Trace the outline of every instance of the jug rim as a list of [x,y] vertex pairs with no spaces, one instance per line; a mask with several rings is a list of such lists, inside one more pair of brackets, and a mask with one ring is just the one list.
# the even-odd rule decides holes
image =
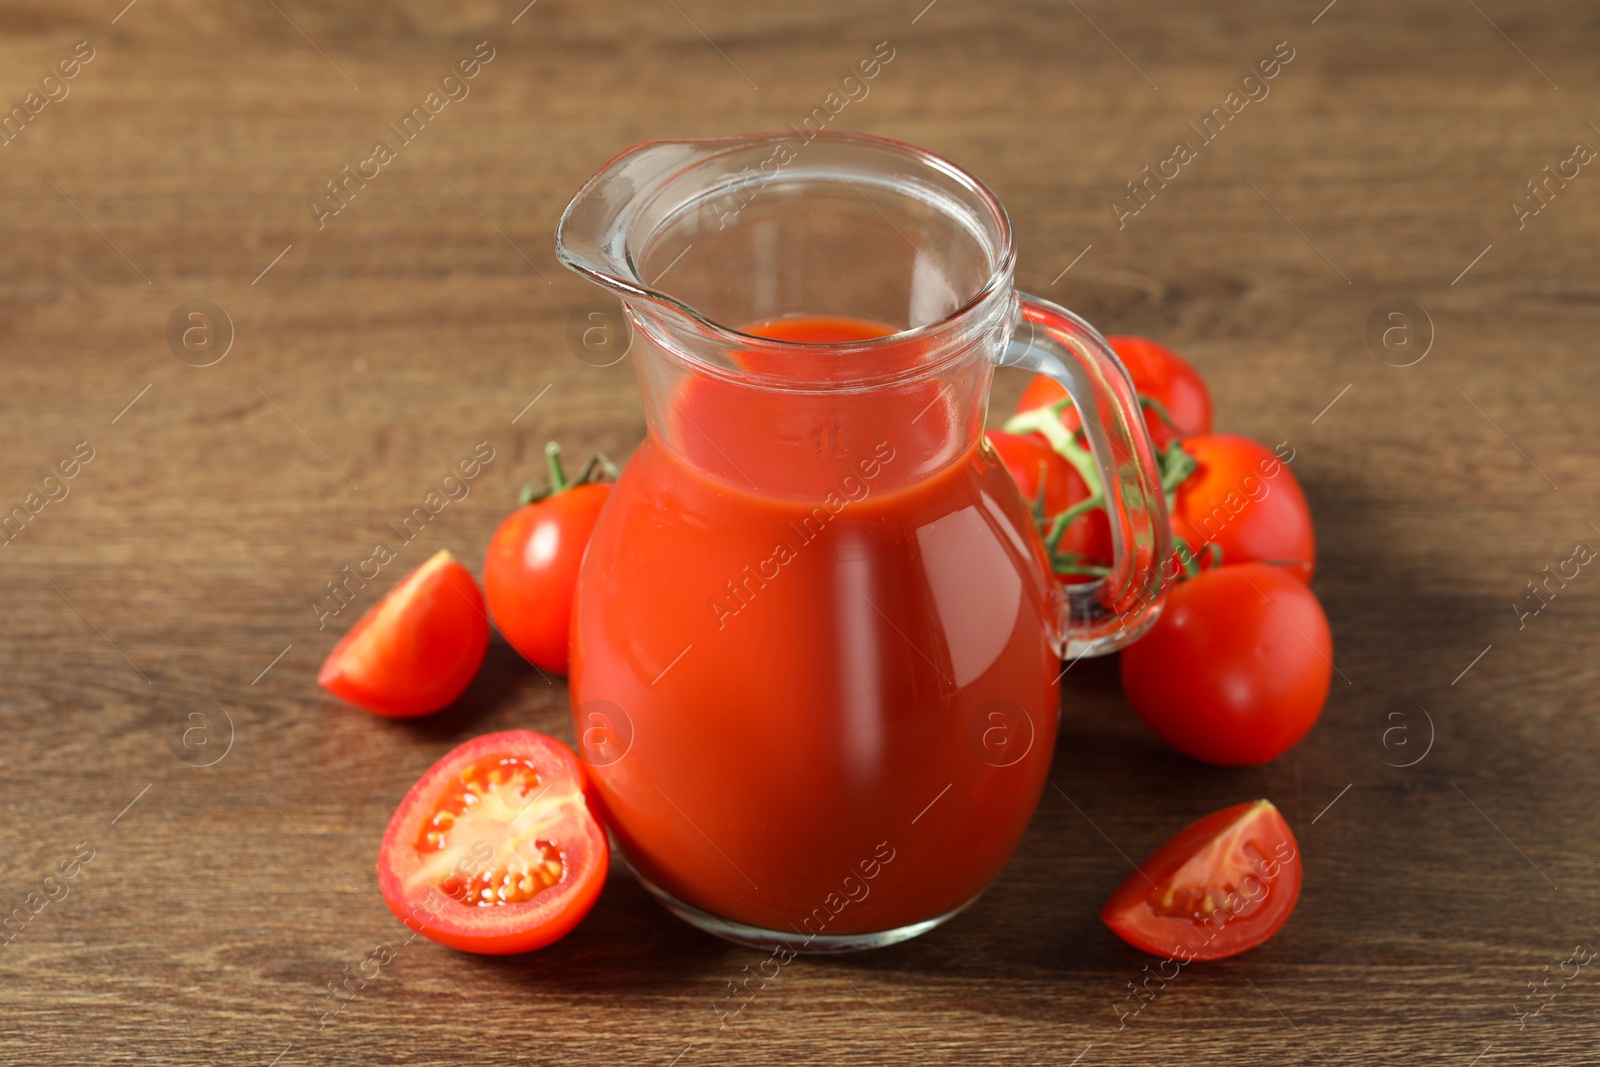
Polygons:
[[[886,150],[903,155],[959,184],[985,208],[993,228],[992,239],[985,238],[993,265],[982,284],[962,303],[938,319],[911,328],[863,340],[820,342],[782,340],[749,333],[710,317],[688,303],[644,282],[633,259],[633,248],[623,247],[627,277],[609,272],[570,251],[564,238],[570,219],[588,194],[629,157],[666,147],[702,148],[706,154],[688,161],[666,176],[662,184],[720,157],[762,142],[793,141],[794,131],[770,131],[699,138],[662,138],[638,143],[617,154],[589,178],[563,211],[556,230],[557,260],[580,275],[620,293],[674,309],[712,337],[746,348],[751,346],[845,353],[863,352],[935,336],[955,328],[1010,285],[1016,257],[1014,234],[1008,212],[993,190],[965,168],[940,155],[898,139],[855,131],[826,129],[801,142],[803,146],[819,140]],[[734,372],[733,377],[760,379],[763,375]]]

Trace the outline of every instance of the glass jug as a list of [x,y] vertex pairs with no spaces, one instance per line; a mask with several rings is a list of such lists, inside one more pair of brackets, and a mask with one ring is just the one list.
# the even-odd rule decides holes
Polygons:
[[[1055,743],[1061,658],[1108,652],[1136,638],[1159,613],[1170,538],[1156,461],[1128,374],[1099,334],[1069,311],[1013,290],[1014,244],[1007,214],[992,192],[962,169],[917,148],[873,136],[828,132],[649,143],[620,154],[583,187],[561,217],[556,249],[563,264],[618,294],[628,317],[649,431],[606,503],[582,567],[573,619],[570,684],[577,738],[610,830],[642,884],[680,918],[723,937],[776,951],[838,952],[893,943],[930,929],[970,904],[998,874],[1026,829],[1046,781]],[[1030,510],[982,434],[992,371],[1004,363],[1059,379],[1079,408],[1105,493],[1116,555],[1109,576],[1066,587],[1054,580]]]

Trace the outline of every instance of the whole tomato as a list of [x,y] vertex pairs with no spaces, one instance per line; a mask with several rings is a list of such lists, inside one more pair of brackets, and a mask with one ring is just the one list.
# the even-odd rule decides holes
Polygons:
[[1310,582],[1315,566],[1315,541],[1309,508],[1297,479],[1275,452],[1256,442],[1236,435],[1207,434],[1184,439],[1180,446],[1194,462],[1194,470],[1177,486],[1170,515],[1173,539],[1183,542],[1193,557],[1205,564],[1211,543],[1219,548],[1222,565],[1260,561],[1282,563],[1303,580]]
[[1173,587],[1162,615],[1146,635],[1121,652],[1120,671],[1123,688],[1136,713],[1161,738],[1191,758],[1232,767],[1270,762],[1300,740],[1313,727],[1327,699],[1333,670],[1331,630],[1319,602],[1308,586],[1285,568],[1257,562],[1210,570]]
[[[1022,496],[1040,519],[1041,533],[1048,537],[1054,518],[1089,497],[1089,489],[1075,468],[1040,436],[990,431],[985,436],[1015,481]],[[1096,508],[1089,511],[1062,529],[1053,547],[1055,556],[1077,557],[1082,563],[1093,566],[1108,564],[1112,554],[1111,532],[1104,508]],[[1090,580],[1091,575],[1062,575],[1064,582]]]
[[602,456],[593,457],[579,478],[569,483],[561,468],[559,447],[553,442],[545,448],[550,466],[551,489],[541,494],[524,489],[524,505],[503,521],[491,539],[484,566],[485,593],[490,613],[506,640],[523,656],[542,669],[561,674],[567,673],[570,621],[580,563],[612,485],[596,479],[602,474],[615,477],[615,468]]
[[[1130,336],[1113,336],[1106,339],[1128,369],[1137,394],[1160,405],[1172,425],[1154,407],[1146,407],[1145,418],[1153,442],[1159,450],[1176,438],[1209,433],[1212,427],[1212,401],[1206,384],[1194,367],[1171,350],[1146,338]],[[1018,413],[1051,406],[1067,398],[1066,390],[1052,378],[1039,374],[1030,383],[1017,404]],[[1059,413],[1063,426],[1076,433],[1081,423],[1075,407],[1069,405]]]

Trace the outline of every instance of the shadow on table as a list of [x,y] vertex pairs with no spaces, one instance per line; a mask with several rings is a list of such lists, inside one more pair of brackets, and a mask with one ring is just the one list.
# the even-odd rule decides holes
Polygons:
[[553,736],[572,746],[573,736],[565,678],[541,670],[519,654],[498,633],[493,631],[484,661],[472,683],[455,703],[437,714],[402,721],[404,727],[420,739],[455,743],[492,731],[506,729],[530,729]]

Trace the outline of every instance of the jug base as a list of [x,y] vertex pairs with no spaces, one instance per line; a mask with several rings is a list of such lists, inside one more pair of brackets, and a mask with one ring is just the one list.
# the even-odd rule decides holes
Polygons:
[[795,930],[783,931],[769,930],[720,917],[685,902],[651,882],[633,868],[631,873],[647,891],[675,916],[692,926],[730,942],[769,951],[785,948],[799,955],[830,955],[888,946],[916,937],[940,925],[963,911],[978,899],[979,894],[943,915],[889,930],[854,934],[824,935],[804,935]]

